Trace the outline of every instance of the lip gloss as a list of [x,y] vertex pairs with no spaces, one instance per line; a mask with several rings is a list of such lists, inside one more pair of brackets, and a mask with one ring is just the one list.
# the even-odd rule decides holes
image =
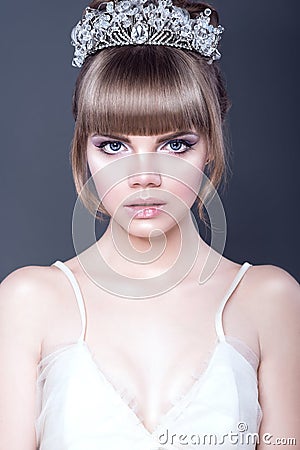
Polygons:
[[125,206],[126,210],[129,211],[130,215],[132,215],[134,219],[150,219],[156,217],[162,212],[161,207],[164,205],[150,206],[141,205],[139,206]]

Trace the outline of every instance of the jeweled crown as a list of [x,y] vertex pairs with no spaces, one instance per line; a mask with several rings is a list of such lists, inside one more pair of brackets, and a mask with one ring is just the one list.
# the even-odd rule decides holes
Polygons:
[[210,23],[212,10],[208,7],[195,18],[191,18],[187,10],[173,5],[172,0],[158,0],[154,2],[150,0],[123,0],[114,2],[101,3],[97,9],[86,7],[82,18],[73,29],[71,35],[71,43],[75,48],[72,66],[81,67],[87,57],[104,48],[116,46],[135,45],[160,45],[171,46],[195,51],[208,58],[209,64],[221,57],[217,47],[224,29],[220,24],[216,28]]

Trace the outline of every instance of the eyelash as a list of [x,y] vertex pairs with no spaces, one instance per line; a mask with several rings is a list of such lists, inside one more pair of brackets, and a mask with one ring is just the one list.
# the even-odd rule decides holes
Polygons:
[[[180,143],[184,145],[186,149],[178,151],[174,150],[172,151],[171,149],[171,153],[176,154],[183,154],[188,152],[195,144],[196,143],[193,144],[185,140],[181,139],[175,139],[167,142],[166,145],[170,144],[171,143]],[[94,145],[98,148],[101,149],[104,154],[109,157],[120,153],[120,150],[113,152],[107,152],[103,149],[108,145],[116,143],[119,143],[123,145],[122,142],[118,141],[104,141],[104,142],[98,145]]]

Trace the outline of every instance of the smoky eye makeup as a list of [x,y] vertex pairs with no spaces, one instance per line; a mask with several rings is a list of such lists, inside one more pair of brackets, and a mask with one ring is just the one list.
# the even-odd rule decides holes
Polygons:
[[[199,143],[200,139],[200,135],[193,132],[189,132],[181,133],[177,132],[166,136],[157,140],[155,144],[158,151],[169,151],[172,153],[185,153],[194,146]],[[110,135],[99,135],[95,133],[90,138],[91,143],[105,154],[111,155],[120,153],[122,150],[127,149],[125,144],[131,144],[130,140],[126,136]]]
[[108,140],[104,138],[92,138],[91,141],[92,143],[102,154],[110,156],[110,155],[119,154],[120,152],[125,150],[128,151],[128,150],[125,146],[122,141],[118,140]]
[[186,139],[184,140],[191,139],[199,139],[200,137],[200,135],[190,130],[181,130],[183,131],[173,133],[169,133],[165,136],[158,139],[156,143],[160,143],[176,139]]
[[130,144],[130,140],[124,136],[112,135],[103,135],[95,133],[90,137],[91,141],[94,145],[96,144],[98,145],[104,142],[104,141],[113,142],[117,141],[122,143],[126,143]]
[[168,152],[175,155],[184,156],[188,154],[200,141],[200,136],[194,134],[178,134],[177,137],[170,137],[166,140],[162,142],[159,147],[159,151]]

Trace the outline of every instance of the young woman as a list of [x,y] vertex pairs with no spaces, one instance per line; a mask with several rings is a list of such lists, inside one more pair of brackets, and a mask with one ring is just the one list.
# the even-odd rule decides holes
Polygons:
[[[56,261],[49,267],[24,267],[13,272],[2,282],[0,305],[0,450],[93,450],[97,449],[140,450],[195,448],[238,448],[265,449],[285,443],[285,448],[300,448],[300,363],[298,353],[300,337],[300,292],[298,282],[281,268],[272,265],[254,266],[246,261],[241,265],[224,257],[221,235],[226,236],[222,204],[212,201],[226,172],[228,157],[224,146],[222,129],[229,103],[217,60],[220,55],[216,47],[221,33],[216,12],[206,4],[174,3],[175,9],[167,2],[151,3],[126,1],[114,4],[94,1],[72,34],[75,50],[74,65],[82,66],[74,91],[73,108],[76,123],[71,155],[74,179],[80,201],[75,207],[73,226],[76,256],[68,261]],[[78,250],[90,230],[81,224],[80,203],[96,217],[104,213],[111,219],[104,235],[88,248]],[[196,201],[202,221],[207,208],[218,249],[213,249],[201,238],[191,214],[191,208]],[[196,37],[191,48],[189,37],[192,21],[198,17]]]

